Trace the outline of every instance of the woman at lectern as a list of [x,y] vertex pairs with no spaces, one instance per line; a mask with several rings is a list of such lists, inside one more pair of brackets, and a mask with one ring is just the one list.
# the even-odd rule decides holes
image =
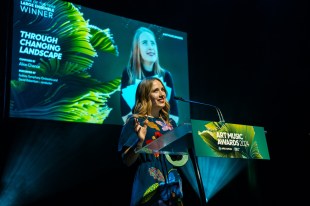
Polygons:
[[139,152],[140,149],[171,130],[177,126],[174,120],[169,117],[169,112],[170,106],[166,98],[167,92],[161,80],[155,77],[149,77],[142,80],[139,84],[136,91],[135,102],[133,110],[133,115],[129,117],[124,125],[120,136],[118,149],[121,153],[123,161],[127,166],[136,166],[136,170],[132,189],[131,202],[130,206],[183,206],[182,200],[183,196],[182,187],[182,180],[179,173],[178,168],[171,163],[165,154],[143,152]]

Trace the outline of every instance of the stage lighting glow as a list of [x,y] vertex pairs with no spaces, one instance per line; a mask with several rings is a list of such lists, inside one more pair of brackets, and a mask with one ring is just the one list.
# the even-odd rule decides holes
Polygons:
[[[206,203],[218,192],[226,185],[244,168],[246,164],[246,160],[233,158],[228,158],[206,157],[197,157],[197,162],[199,167],[200,175],[202,179],[203,186],[206,198]],[[198,188],[198,185],[193,165],[190,160],[182,169],[184,174],[191,184],[191,185],[198,195],[200,196]]]
[[[88,139],[75,129],[74,129],[68,133],[64,128],[43,128],[40,126],[35,126],[20,131],[23,134],[14,145],[8,158],[7,164],[5,166],[1,182],[0,199],[0,206],[19,206],[52,194],[57,191],[58,192],[72,186],[74,183],[78,182],[77,172],[70,170],[70,167],[74,162],[82,144]],[[67,181],[61,181],[64,176]]]
[[203,184],[207,200],[209,200],[220,190],[228,183],[244,168],[246,161],[242,159],[228,158],[201,157],[198,157],[198,163],[200,170]]

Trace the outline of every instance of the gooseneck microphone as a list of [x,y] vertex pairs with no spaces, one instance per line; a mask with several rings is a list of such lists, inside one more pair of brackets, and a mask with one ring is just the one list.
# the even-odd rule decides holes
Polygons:
[[189,100],[187,100],[183,98],[178,96],[174,96],[174,99],[181,101],[190,103],[199,104],[212,107],[216,109],[219,119],[219,122],[224,123],[225,123],[224,117],[223,117],[222,113],[218,107],[213,105],[200,102]]

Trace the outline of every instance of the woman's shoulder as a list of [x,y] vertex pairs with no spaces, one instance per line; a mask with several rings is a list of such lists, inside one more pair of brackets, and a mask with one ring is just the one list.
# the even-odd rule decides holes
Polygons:
[[172,76],[172,75],[170,71],[164,68],[162,68],[162,73],[165,79],[168,78],[170,78],[171,80]]
[[126,124],[134,122],[136,118],[139,122],[140,122],[146,119],[144,118],[146,117],[135,115],[136,114],[132,114],[130,115],[129,115],[125,123]]
[[163,75],[163,81],[166,82],[168,86],[173,87],[173,80],[171,72],[167,70],[164,70]]
[[131,122],[133,122],[135,118],[134,117],[132,114],[128,116],[125,122],[125,126],[126,125]]
[[129,79],[129,75],[126,67],[125,67],[122,72],[122,87],[125,88],[123,87],[127,86]]
[[122,74],[123,76],[126,75],[128,76],[128,68],[126,67],[124,67],[122,71]]

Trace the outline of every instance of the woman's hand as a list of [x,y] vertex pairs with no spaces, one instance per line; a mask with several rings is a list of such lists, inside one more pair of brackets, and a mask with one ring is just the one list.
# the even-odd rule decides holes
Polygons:
[[135,125],[134,127],[135,131],[137,134],[140,140],[139,142],[143,143],[144,142],[147,130],[147,120],[144,121],[142,126],[141,124],[140,126],[140,124],[137,118],[135,118]]

